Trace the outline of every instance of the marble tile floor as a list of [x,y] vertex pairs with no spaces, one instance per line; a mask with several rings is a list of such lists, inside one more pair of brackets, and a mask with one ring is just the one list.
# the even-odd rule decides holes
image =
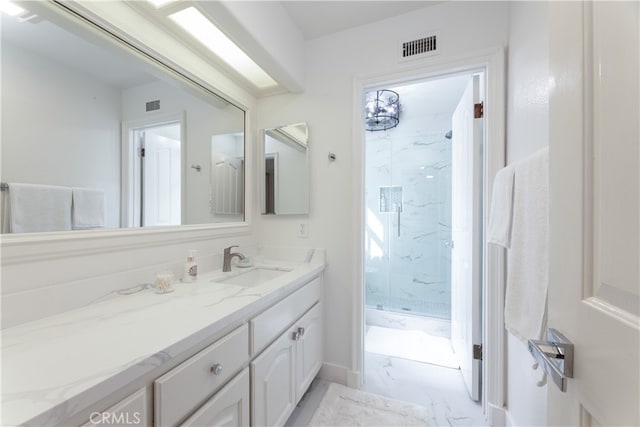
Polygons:
[[[415,403],[429,408],[432,414],[429,426],[488,426],[482,413],[481,405],[470,399],[459,370],[387,355],[365,352],[365,376],[362,390],[384,396],[391,399]],[[318,378],[313,383],[286,424],[287,427],[307,426],[323,397],[329,385],[328,381]]]
[[[468,396],[459,370],[371,353],[365,353],[365,384],[361,390],[381,395],[396,400],[411,402],[427,407],[432,414],[429,426],[489,426],[484,418],[480,404],[472,401]],[[307,426],[330,384],[327,380],[316,378],[285,425],[287,427],[302,427]]]
[[488,426],[483,414],[481,405],[470,399],[459,370],[398,358],[366,352],[365,357],[365,384],[361,390],[382,395],[393,399],[415,403],[430,408],[432,415],[429,426]]

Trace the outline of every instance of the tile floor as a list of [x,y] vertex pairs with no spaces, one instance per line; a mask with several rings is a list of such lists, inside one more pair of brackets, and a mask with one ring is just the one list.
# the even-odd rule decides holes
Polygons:
[[[459,370],[381,354],[365,352],[365,376],[362,390],[382,395],[392,399],[416,403],[430,409],[432,414],[429,426],[488,426],[482,413],[481,405],[470,400]],[[287,427],[307,426],[329,385],[327,381],[317,378],[286,424]]]

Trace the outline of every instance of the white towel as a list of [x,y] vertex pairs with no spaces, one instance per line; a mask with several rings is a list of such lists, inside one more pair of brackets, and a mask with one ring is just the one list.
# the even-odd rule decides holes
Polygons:
[[72,193],[71,188],[45,185],[9,183],[10,213],[11,218],[10,225],[11,233],[31,232],[64,231],[71,230],[71,215]]
[[72,221],[73,229],[86,229],[101,228],[105,226],[105,198],[104,191],[99,189],[81,188],[73,188],[73,202]]
[[492,195],[491,206],[487,234],[487,241],[507,248],[510,248],[513,213],[514,166],[508,166],[499,170],[495,177]]
[[508,253],[507,286],[505,298],[505,323],[508,331],[526,343],[528,339],[540,339],[544,330],[548,277],[548,148],[544,148],[522,161],[514,164],[515,175],[514,184],[513,219],[511,234],[511,245]]

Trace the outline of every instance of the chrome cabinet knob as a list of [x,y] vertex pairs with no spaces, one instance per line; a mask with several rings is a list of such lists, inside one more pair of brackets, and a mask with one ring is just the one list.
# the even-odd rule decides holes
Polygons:
[[221,364],[217,363],[210,368],[210,370],[214,375],[218,375],[222,372],[223,368],[223,367]]

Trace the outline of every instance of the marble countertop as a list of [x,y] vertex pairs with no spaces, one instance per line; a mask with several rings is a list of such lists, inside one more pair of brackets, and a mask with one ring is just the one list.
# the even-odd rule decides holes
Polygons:
[[324,270],[324,262],[294,263],[275,261],[270,265],[293,270],[258,286],[248,287],[211,282],[211,278],[221,276],[220,270],[201,275],[195,283],[178,283],[174,285],[175,291],[167,294],[157,294],[153,288],[130,295],[124,295],[61,314],[3,330],[1,335],[2,367],[2,425],[54,425],[60,423],[169,361],[211,338],[248,319],[292,292]]

